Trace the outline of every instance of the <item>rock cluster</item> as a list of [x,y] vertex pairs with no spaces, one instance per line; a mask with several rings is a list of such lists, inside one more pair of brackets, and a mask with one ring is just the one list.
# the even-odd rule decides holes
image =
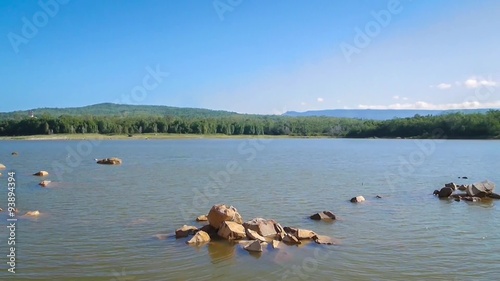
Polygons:
[[[475,183],[468,185],[458,185],[454,183],[448,183],[442,188],[433,192],[434,195],[441,199],[454,199],[457,201],[463,200],[467,201],[476,202],[480,201],[484,199],[500,199],[500,195],[494,193],[495,185],[493,182],[487,180]],[[466,193],[454,194],[458,190]]]
[[112,157],[113,158],[96,159],[96,163],[99,164],[114,165],[118,165],[122,164],[122,160],[118,158]]
[[[319,244],[333,245],[334,243],[330,237],[318,234],[311,230],[292,227],[282,227],[279,223],[271,219],[257,218],[244,222],[242,217],[235,207],[222,204],[218,204],[213,206],[206,217],[209,223],[200,228],[185,225],[175,231],[176,238],[182,238],[194,234],[193,238],[185,242],[188,244],[200,244],[209,242],[214,239],[224,239],[230,241],[241,241],[243,248],[250,252],[262,252],[265,247],[270,243],[274,249],[279,247],[280,242],[289,245],[293,245],[302,244],[301,240],[311,240]],[[335,220],[335,215],[329,211],[323,211],[310,216],[311,219],[319,220],[323,219],[328,220]],[[200,216],[195,220],[204,221],[204,216]]]

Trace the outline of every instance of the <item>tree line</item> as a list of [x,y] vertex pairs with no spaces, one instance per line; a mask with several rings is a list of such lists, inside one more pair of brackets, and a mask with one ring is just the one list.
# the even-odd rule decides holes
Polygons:
[[144,116],[140,117],[124,116],[82,116],[62,115],[57,117],[49,115],[45,115],[35,118],[10,119],[0,120],[0,136],[18,136],[48,134],[126,134],[130,135],[148,133],[193,134],[257,135],[323,136],[337,137],[366,138],[372,137],[387,138],[500,138],[500,110],[491,110],[484,114],[469,114],[457,113],[435,116],[421,116],[417,115],[411,118],[399,118],[382,121],[325,117],[300,117],[249,115],[241,115],[206,117],[186,117],[170,116],[158,117]]

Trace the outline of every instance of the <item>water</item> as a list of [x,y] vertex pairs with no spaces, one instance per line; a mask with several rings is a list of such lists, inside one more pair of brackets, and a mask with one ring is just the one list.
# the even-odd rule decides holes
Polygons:
[[[1,280],[288,280],[495,280],[500,272],[499,201],[472,203],[437,200],[431,193],[447,182],[470,183],[486,179],[499,183],[500,141],[439,141],[319,139],[297,139],[245,140],[226,140],[103,141],[96,143],[85,141],[0,141],[0,162],[6,165],[0,184],[6,186],[8,172],[12,169],[17,173],[17,201],[21,214],[31,210],[40,210],[41,216],[37,218],[20,217],[17,226],[17,263],[15,275],[7,273],[6,257],[7,251],[7,227],[0,228]],[[297,247],[269,248],[259,255],[250,254],[237,245],[219,242],[197,247],[185,245],[186,239],[176,239],[168,235],[184,224],[202,226],[193,220],[199,215],[204,214],[216,203],[234,204],[246,221],[255,217],[273,218],[284,225],[309,229],[338,239],[340,245],[328,246],[309,243]],[[332,223],[308,220],[308,216],[320,210],[331,210],[340,218]],[[95,164],[94,158],[121,157],[124,162],[122,166],[104,166]],[[40,170],[50,171],[47,179],[54,181],[50,189],[37,186],[41,179],[30,174]],[[368,201],[361,204],[352,204],[348,200],[355,195],[363,195]],[[5,208],[7,204],[6,188],[0,190],[0,207]],[[6,211],[0,213],[0,221],[6,225]],[[14,151],[20,152],[17,158],[9,154]],[[467,180],[456,178],[460,176],[469,176]]]

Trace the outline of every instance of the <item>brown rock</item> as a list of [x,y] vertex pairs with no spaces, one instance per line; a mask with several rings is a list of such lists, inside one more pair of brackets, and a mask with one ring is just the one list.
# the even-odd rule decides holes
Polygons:
[[122,160],[118,158],[113,157],[111,158],[98,159],[97,161],[97,164],[116,165],[118,165],[122,164]]
[[175,231],[175,234],[176,238],[181,238],[186,237],[189,235],[193,235],[198,229],[197,227],[184,225],[185,226],[183,226]]
[[224,221],[232,221],[242,225],[243,221],[241,215],[238,213],[237,209],[232,206],[229,207],[220,203],[219,205],[214,205],[210,210],[207,216],[210,225],[217,229],[219,229]]
[[324,211],[317,213],[310,216],[310,219],[317,220],[335,220],[336,218],[336,217],[332,212],[328,211]]
[[257,232],[250,229],[246,229],[246,235],[249,239],[254,240],[258,240],[262,242],[266,242],[266,239],[262,236],[257,233]]
[[254,240],[254,241],[243,248],[246,250],[252,252],[262,252],[263,250],[263,248],[261,242],[258,240]]
[[24,215],[27,216],[36,216],[40,215],[40,212],[37,210],[33,211],[29,211]]
[[38,176],[47,176],[50,174],[46,171],[40,171],[38,172],[33,174],[33,175]]
[[276,240],[273,240],[272,243],[272,247],[275,249],[279,248],[279,246],[280,242]]
[[212,226],[209,224],[207,224],[200,228],[199,231],[203,231],[207,233],[208,233],[211,238],[217,237],[217,229],[216,229]]
[[51,182],[52,181],[46,180],[43,181],[38,184],[43,187],[47,187]]
[[440,198],[447,198],[452,195],[452,194],[454,190],[450,187],[444,187],[439,191],[438,196]]
[[458,190],[462,191],[466,191],[468,187],[468,185],[460,185],[456,188],[458,188]]
[[330,237],[322,235],[315,235],[313,238],[314,242],[318,244],[334,245],[334,242]]
[[355,203],[360,203],[365,201],[365,198],[362,196],[359,196],[351,198],[350,202]]
[[0,170],[6,169],[6,166],[0,163]]
[[243,225],[246,229],[250,229],[257,232],[260,235],[266,237],[273,236],[273,237],[277,234],[276,227],[276,222],[273,220],[268,220],[261,218],[255,218],[251,220],[244,223]]
[[286,227],[284,228],[287,234],[290,234],[294,236],[298,239],[300,240],[307,239],[312,239],[316,234],[316,233],[310,230],[296,228]]
[[193,238],[186,242],[186,243],[191,244],[198,244],[210,242],[211,239],[208,233],[205,232],[200,230],[195,234]]
[[218,231],[218,235],[223,238],[229,240],[234,240],[241,239],[246,237],[245,230],[245,229],[242,225],[237,223],[233,221],[224,221]]
[[207,215],[201,215],[197,217],[196,220],[197,221],[208,221],[208,219]]
[[283,233],[285,232],[283,227],[278,223],[275,223],[275,230],[278,234]]
[[301,242],[293,235],[289,233],[287,233],[282,240],[285,243],[294,245],[299,244],[301,244]]

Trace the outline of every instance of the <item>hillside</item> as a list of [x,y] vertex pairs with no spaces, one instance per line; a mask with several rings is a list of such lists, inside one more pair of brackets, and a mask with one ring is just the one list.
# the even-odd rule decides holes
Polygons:
[[320,116],[342,118],[352,118],[370,120],[389,120],[395,118],[405,118],[414,117],[415,115],[426,116],[430,115],[435,116],[460,112],[464,114],[481,113],[486,113],[489,109],[476,109],[454,110],[385,110],[363,109],[336,109],[332,110],[323,110],[299,112],[293,111],[289,111],[282,114],[285,116],[301,117],[314,116]]
[[[185,117],[214,117],[229,116],[237,114],[233,112],[193,108],[184,108],[165,106],[141,105],[111,104],[113,103],[104,103],[82,107],[66,108],[43,108],[33,109],[34,116],[39,116],[48,115],[52,117],[57,117],[62,115],[81,116],[102,116],[115,117],[119,116],[126,117],[162,117],[166,116]],[[28,117],[31,110],[27,110],[23,111],[17,111],[5,113],[0,113],[0,119],[16,119]]]

